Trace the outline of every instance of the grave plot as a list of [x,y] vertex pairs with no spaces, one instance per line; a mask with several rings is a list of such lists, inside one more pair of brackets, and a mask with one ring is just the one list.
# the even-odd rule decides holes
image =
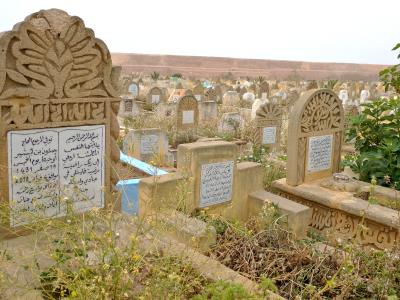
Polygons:
[[[370,205],[370,203],[355,196],[356,193],[361,191],[361,185],[347,176],[339,174],[340,170],[341,149],[344,131],[344,113],[340,99],[330,90],[311,90],[301,96],[298,103],[294,107],[290,117],[288,143],[288,154],[287,177],[273,183],[273,187],[277,188],[280,194],[288,198],[313,208],[313,213],[308,225],[318,230],[332,233],[335,238],[353,239],[362,244],[380,249],[389,249],[397,247],[400,228],[398,221],[398,213],[394,210],[378,205]],[[364,229],[360,230],[361,224]]]

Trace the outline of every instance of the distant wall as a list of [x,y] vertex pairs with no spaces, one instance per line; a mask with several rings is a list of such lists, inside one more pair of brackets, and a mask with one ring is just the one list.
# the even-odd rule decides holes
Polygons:
[[231,73],[234,77],[245,76],[255,77],[258,76],[263,76],[269,79],[294,80],[298,79],[319,80],[328,79],[351,80],[377,80],[379,71],[387,66],[383,65],[339,63],[321,63],[269,60],[208,57],[162,55],[130,54],[114,53],[112,55],[113,64],[122,66],[122,73],[138,72],[149,73],[156,71],[164,75],[175,73],[180,73],[186,76],[203,77],[219,77]]

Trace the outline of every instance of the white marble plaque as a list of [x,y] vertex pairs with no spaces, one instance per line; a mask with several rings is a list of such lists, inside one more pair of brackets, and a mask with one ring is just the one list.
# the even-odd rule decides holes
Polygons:
[[8,142],[9,190],[10,206],[10,223],[12,227],[30,223],[30,215],[34,214],[43,217],[60,217],[65,215],[67,207],[65,201],[68,197],[71,201],[73,211],[79,213],[94,207],[104,207],[104,194],[102,190],[104,183],[105,125],[95,125],[93,126],[67,127],[48,129],[38,129],[8,132],[7,136]]
[[182,124],[193,124],[194,122],[194,111],[192,110],[188,111],[182,111]]
[[265,144],[275,144],[276,142],[276,127],[264,127],[263,130],[263,136],[262,143]]
[[197,94],[198,95],[194,95],[194,96],[197,101],[201,101],[201,95]]
[[159,141],[158,136],[159,135],[142,135],[140,140],[141,144],[140,143],[141,154],[153,154],[158,152]]
[[308,161],[307,172],[316,172],[331,169],[332,151],[333,135],[326,135],[324,136],[317,136],[309,138],[308,149]]
[[232,161],[225,162],[205,164],[201,166],[200,193],[200,200],[199,207],[205,207],[221,203],[231,201],[232,195],[233,176],[233,172],[234,162]]
[[160,95],[152,95],[151,100],[152,98],[152,103],[154,104],[158,104],[160,101]]

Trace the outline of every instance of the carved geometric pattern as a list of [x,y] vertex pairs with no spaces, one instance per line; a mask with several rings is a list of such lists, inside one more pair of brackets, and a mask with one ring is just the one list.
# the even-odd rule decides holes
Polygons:
[[217,94],[215,90],[213,89],[215,88],[210,88],[206,90],[204,94],[205,96],[206,101],[215,101],[217,97]]
[[283,111],[280,106],[274,103],[264,103],[257,109],[256,114],[257,117],[264,118],[270,120],[280,120],[282,117]]

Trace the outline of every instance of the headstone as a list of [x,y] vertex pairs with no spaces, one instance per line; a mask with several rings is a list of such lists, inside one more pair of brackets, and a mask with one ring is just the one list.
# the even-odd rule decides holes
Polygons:
[[253,103],[255,99],[255,95],[254,94],[250,92],[246,92],[244,95],[243,93],[242,100],[248,103],[252,103],[251,104]]
[[199,119],[201,123],[205,122],[209,122],[217,120],[218,116],[218,107],[217,102],[213,101],[204,101],[199,103]]
[[204,96],[205,100],[208,101],[217,101],[217,95],[214,89],[215,88],[209,88],[205,91]]
[[251,120],[254,120],[256,117],[256,112],[257,110],[262,104],[267,103],[267,100],[256,99],[252,105],[251,114]]
[[258,129],[258,134],[259,138],[258,141],[259,145],[263,145],[267,146],[270,150],[280,150],[280,142],[282,122],[282,116],[283,112],[280,106],[276,104],[272,103],[264,103],[257,109],[256,114],[256,125]]
[[194,178],[194,206],[201,208],[224,204],[229,204],[233,198],[233,192],[234,178],[237,171],[236,160],[237,146],[231,143],[223,142],[202,142],[200,143],[184,144],[179,146],[178,151],[178,171],[183,172]]
[[144,161],[148,162],[153,161],[158,163],[162,165],[166,162],[170,160],[168,152],[168,138],[165,132],[159,129],[155,128],[150,129],[130,130],[124,139],[123,148],[123,152],[131,156]]
[[325,89],[319,90],[312,90],[305,92],[295,104],[289,118],[288,145],[287,182],[290,185],[297,185],[314,180],[330,176],[334,173],[338,172],[340,167],[341,149],[344,131],[344,113],[341,101],[332,90]]
[[134,82],[129,85],[128,90],[131,94],[133,97],[137,97],[139,94],[139,87],[137,83]]
[[260,84],[258,95],[258,98],[264,100],[268,99],[269,95],[269,86],[268,82],[265,81]]
[[200,102],[204,100],[203,97],[204,99],[204,87],[200,84],[196,85],[193,89],[193,94],[196,99],[196,100]]
[[223,96],[223,97],[222,101],[224,106],[238,106],[240,102],[240,98],[238,93],[234,91],[227,91]]
[[342,102],[342,105],[346,105],[348,101],[348,99],[349,99],[347,90],[340,90],[339,94],[339,98]]
[[147,104],[152,105],[156,105],[160,103],[165,101],[164,96],[162,90],[158,87],[154,87],[149,90],[147,97]]
[[219,125],[219,130],[220,132],[233,133],[237,132],[240,127],[241,127],[243,122],[242,117],[241,117],[239,112],[231,112],[229,113],[224,113],[222,116],[221,121]]
[[366,102],[369,99],[370,95],[370,94],[368,90],[362,90],[360,94],[360,104],[362,104]]
[[[117,117],[120,103],[118,87],[119,76],[112,67],[111,56],[104,42],[94,37],[93,30],[86,28],[81,18],[71,16],[60,10],[52,9],[39,11],[29,16],[13,30],[2,34],[0,38],[0,100],[0,165],[9,167],[0,169],[0,202],[9,204],[10,214],[0,228],[0,235],[9,234],[9,230],[3,228],[11,227],[17,233],[25,230],[22,225],[32,223],[32,215],[48,218],[66,216],[67,202],[78,214],[94,207],[102,208],[117,201],[109,197],[117,177],[111,164],[119,160],[119,151],[116,141],[120,132]],[[85,70],[85,76],[80,75],[79,70]]]
[[192,129],[196,129],[198,124],[199,113],[198,104],[197,100],[192,96],[183,96],[179,101],[177,107],[177,129],[179,130]]

